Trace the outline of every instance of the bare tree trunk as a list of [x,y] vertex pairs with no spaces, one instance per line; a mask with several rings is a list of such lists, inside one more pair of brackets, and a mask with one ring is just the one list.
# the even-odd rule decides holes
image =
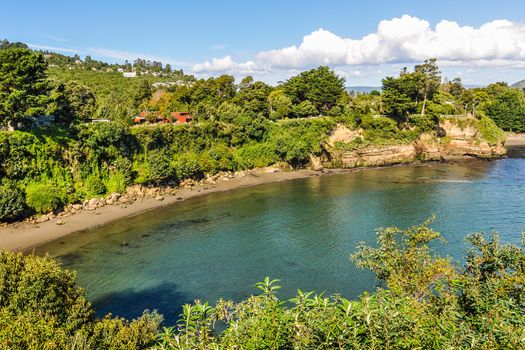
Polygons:
[[421,114],[421,116],[424,116],[425,112],[426,103],[427,99],[427,95],[425,92],[423,103]]

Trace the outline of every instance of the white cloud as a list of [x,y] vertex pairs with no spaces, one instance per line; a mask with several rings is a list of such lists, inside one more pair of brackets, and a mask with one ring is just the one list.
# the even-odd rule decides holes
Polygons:
[[138,58],[153,61],[161,62],[165,64],[168,63],[175,66],[189,67],[194,65],[194,63],[190,62],[179,61],[164,57],[160,57],[144,53],[131,52],[104,48],[91,48],[83,49],[59,47],[29,43],[28,45],[30,48],[70,54],[87,55],[91,55],[107,59],[113,59],[117,61],[122,62],[126,60],[132,62]]
[[211,62],[207,61],[197,64],[192,67],[193,71],[197,73],[208,72],[225,72],[248,73],[256,72],[255,65],[254,61],[249,61],[242,63],[238,63],[234,62],[231,56],[226,56],[222,58],[213,58]]
[[42,45],[30,43],[27,44],[30,48],[40,50],[44,50],[56,52],[60,52],[72,54],[86,54],[86,52],[82,50],[77,49],[60,47],[43,45]]
[[274,50],[259,52],[253,61],[238,64],[229,56],[209,61],[193,66],[194,72],[224,72],[254,70],[258,71],[303,69],[319,65],[342,66],[376,65],[380,64],[420,62],[428,58],[435,57],[445,66],[462,66],[467,65],[485,67],[496,66],[525,67],[525,25],[507,20],[495,20],[477,27],[463,26],[455,22],[442,20],[433,28],[428,21],[407,15],[397,18],[381,21],[375,32],[358,39],[344,38],[324,29],[319,29],[305,36],[300,44]]

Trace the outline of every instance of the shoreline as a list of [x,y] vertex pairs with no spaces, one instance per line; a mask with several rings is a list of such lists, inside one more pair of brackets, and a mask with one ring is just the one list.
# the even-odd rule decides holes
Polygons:
[[[0,249],[15,251],[30,251],[35,248],[73,233],[87,230],[105,225],[115,221],[141,214],[152,210],[164,207],[193,198],[209,194],[250,187],[264,184],[318,176],[347,173],[371,169],[399,166],[414,166],[435,163],[440,161],[423,161],[388,165],[376,167],[365,167],[318,170],[303,169],[286,172],[280,171],[272,167],[247,171],[241,176],[221,180],[214,184],[200,182],[193,188],[177,188],[173,194],[163,196],[162,200],[150,197],[138,199],[128,205],[107,205],[91,210],[85,210],[63,217],[56,217],[45,222],[40,223],[20,222],[0,227]],[[525,134],[509,134],[506,144],[507,147],[525,147]],[[448,161],[468,160],[476,157],[463,156],[456,158],[449,158]]]
[[162,200],[151,198],[138,199],[131,204],[123,205],[107,205],[91,211],[85,210],[62,218],[56,217],[45,222],[41,223],[19,222],[0,228],[0,249],[15,251],[30,251],[37,247],[73,233],[87,230],[105,225],[115,221],[141,214],[152,210],[164,207],[193,198],[207,195],[213,193],[222,192],[265,184],[324,175],[353,172],[359,169],[328,169],[324,171],[317,171],[304,169],[286,172],[258,169],[249,171],[246,175],[218,181],[215,185],[201,183],[190,189],[178,188],[174,194],[163,196]]
[[525,133],[511,133],[507,134],[507,139],[505,143],[506,148],[507,147],[525,147]]

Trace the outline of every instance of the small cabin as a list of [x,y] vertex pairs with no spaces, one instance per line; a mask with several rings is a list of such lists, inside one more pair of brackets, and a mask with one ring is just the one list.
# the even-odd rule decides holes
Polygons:
[[174,118],[181,124],[185,124],[191,122],[193,119],[192,115],[189,114],[189,112],[172,112],[171,114],[173,118]]
[[133,120],[134,123],[137,124],[141,124],[146,122],[146,121],[145,117],[139,116],[135,116]]

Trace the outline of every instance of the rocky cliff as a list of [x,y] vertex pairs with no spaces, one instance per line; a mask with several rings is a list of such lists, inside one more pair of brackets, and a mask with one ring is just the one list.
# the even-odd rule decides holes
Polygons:
[[386,145],[376,145],[366,142],[364,130],[352,130],[340,124],[333,130],[323,148],[323,155],[311,158],[311,165],[313,169],[330,168],[349,168],[365,166],[378,166],[407,163],[429,160],[444,160],[465,157],[492,158],[505,155],[504,139],[493,140],[489,142],[485,136],[478,120],[473,118],[449,118],[440,120],[437,131],[421,134],[416,141],[407,143],[397,143],[393,142]]

